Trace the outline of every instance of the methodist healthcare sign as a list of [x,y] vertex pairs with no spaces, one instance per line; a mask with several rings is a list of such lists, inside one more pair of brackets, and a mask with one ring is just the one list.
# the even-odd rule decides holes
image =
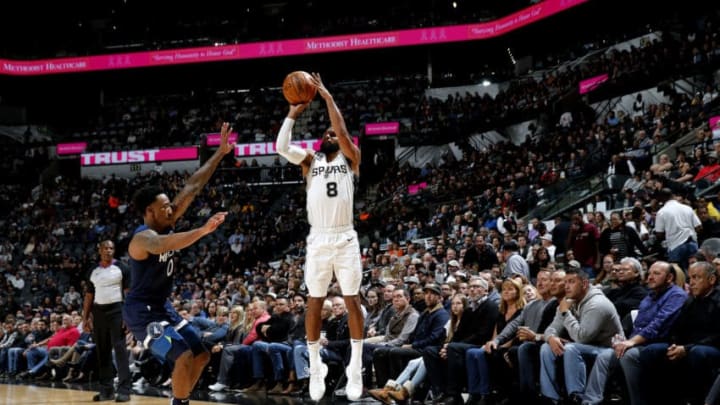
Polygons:
[[86,153],[81,154],[81,166],[93,166],[123,164],[144,163],[171,161],[198,160],[198,148],[194,145],[193,147],[169,148],[141,150]]
[[546,0],[509,15],[492,21],[474,24],[432,27],[405,30],[276,41],[268,41],[244,44],[179,49],[40,60],[14,60],[0,59],[0,74],[24,76],[123,69],[236,60],[276,57],[399,47],[405,46],[426,45],[487,39],[500,36],[586,2],[589,0]]

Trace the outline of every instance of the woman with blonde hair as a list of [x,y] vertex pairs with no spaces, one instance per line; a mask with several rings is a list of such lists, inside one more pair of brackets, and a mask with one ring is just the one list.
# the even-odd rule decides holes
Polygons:
[[513,319],[518,316],[526,304],[526,302],[523,291],[523,284],[521,281],[514,278],[508,278],[502,282],[501,299],[499,307],[499,311],[503,316],[498,319],[495,326],[495,332],[493,337],[497,335],[505,326],[508,323]]
[[247,304],[247,308],[245,310],[245,315],[242,321],[243,335],[247,335],[250,331],[255,320],[255,317],[253,308],[255,304],[258,300],[253,300]]
[[[676,263],[671,263],[672,268],[673,267],[675,274],[675,284],[679,287],[683,289],[684,291],[689,292],[689,287],[686,283],[686,277],[684,272],[680,266]],[[715,264],[715,262],[712,263]]]
[[[223,350],[226,346],[233,345],[239,345],[246,335],[249,328],[245,323],[246,318],[244,308],[240,305],[235,305],[229,312],[229,327],[224,340],[215,344],[211,348],[211,357],[209,365],[213,370],[219,370]],[[225,311],[225,307],[221,307],[221,311]]]
[[228,335],[243,334],[245,333],[244,327],[245,317],[246,317],[244,308],[240,305],[234,305],[230,311],[229,316],[229,324]]

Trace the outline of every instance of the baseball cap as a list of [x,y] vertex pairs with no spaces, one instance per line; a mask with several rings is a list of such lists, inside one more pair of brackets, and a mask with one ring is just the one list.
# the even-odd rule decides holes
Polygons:
[[420,283],[418,278],[415,276],[408,276],[404,278],[404,282],[407,283],[413,283],[418,284]]
[[488,288],[488,281],[483,278],[479,278],[477,281],[483,289],[487,290]]
[[423,289],[425,291],[429,291],[438,295],[439,296],[441,296],[441,290],[440,288],[437,284],[433,283],[428,283],[430,284],[426,284]]
[[552,235],[550,233],[546,233],[539,238],[542,240],[546,240],[552,242],[553,240]]
[[456,267],[460,267],[460,265],[458,261],[456,260],[452,260],[448,262],[448,266]]
[[568,266],[571,268],[577,269],[581,269],[582,266],[581,265],[577,260],[571,260],[568,262]]

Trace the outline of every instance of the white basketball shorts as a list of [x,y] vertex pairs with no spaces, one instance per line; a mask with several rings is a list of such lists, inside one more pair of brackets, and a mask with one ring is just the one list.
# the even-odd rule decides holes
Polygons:
[[325,229],[321,231],[312,229],[307,238],[307,247],[305,277],[305,283],[311,297],[325,297],[330,283],[334,274],[339,284],[343,294],[349,296],[358,294],[362,279],[362,269],[359,244],[357,232],[350,227],[342,227],[330,232]]

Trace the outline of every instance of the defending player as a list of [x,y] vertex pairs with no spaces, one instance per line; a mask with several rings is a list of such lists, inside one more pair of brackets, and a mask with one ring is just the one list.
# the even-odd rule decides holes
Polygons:
[[179,316],[168,299],[172,291],[174,267],[173,256],[180,250],[192,244],[204,236],[215,231],[224,221],[227,212],[217,212],[203,226],[184,232],[172,233],[175,224],[207,182],[224,156],[234,149],[234,145],[228,143],[228,136],[232,129],[224,122],[221,132],[221,144],[211,158],[190,177],[184,187],[172,202],[159,187],[149,186],[138,190],[134,197],[135,208],[141,213],[144,223],[135,230],[128,248],[131,268],[131,286],[123,307],[123,319],[138,341],[144,341],[146,347],[160,360],[174,363],[172,374],[173,405],[189,404],[189,395],[209,360],[209,354],[202,346],[198,331]]

